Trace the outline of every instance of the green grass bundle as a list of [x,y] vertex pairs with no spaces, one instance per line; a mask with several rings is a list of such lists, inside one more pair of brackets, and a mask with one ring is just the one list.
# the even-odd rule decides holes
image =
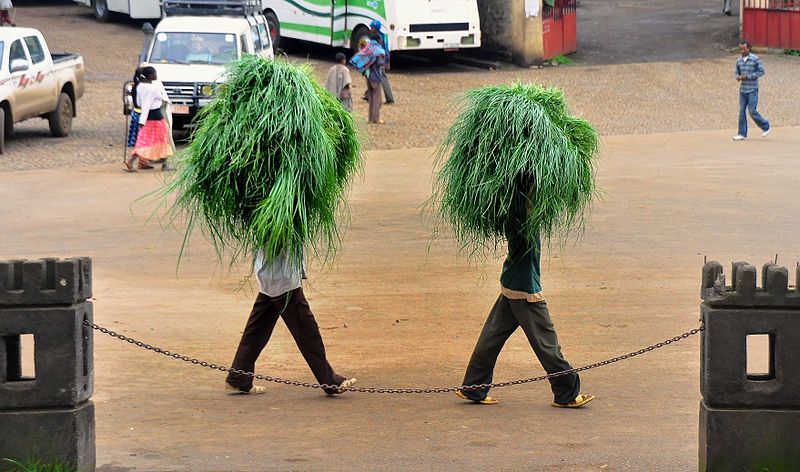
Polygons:
[[470,91],[465,96],[465,107],[448,133],[439,151],[432,203],[441,219],[450,224],[463,247],[474,253],[495,249],[505,238],[508,231],[521,232],[530,242],[540,237],[549,240],[555,236],[567,237],[570,233],[581,228],[585,213],[595,193],[594,172],[594,159],[598,149],[598,134],[587,121],[570,115],[562,90],[529,84],[515,84],[502,86],[489,86]]
[[269,260],[283,252],[296,256],[306,247],[327,258],[334,256],[340,240],[339,223],[342,209],[346,208],[345,193],[350,179],[361,166],[361,151],[352,117],[334,97],[316,83],[309,67],[293,65],[285,61],[248,57],[232,64],[225,87],[221,86],[215,101],[203,110],[188,148],[180,161],[175,178],[168,185],[166,193],[176,195],[173,211],[186,211],[189,221],[187,236],[198,223],[214,243],[221,256],[226,252],[234,258],[246,256],[261,248]]

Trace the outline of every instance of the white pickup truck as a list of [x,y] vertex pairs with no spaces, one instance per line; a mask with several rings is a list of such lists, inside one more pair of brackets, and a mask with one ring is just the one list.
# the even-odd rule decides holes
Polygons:
[[56,137],[66,137],[71,130],[73,118],[76,114],[75,102],[84,95],[84,79],[85,71],[82,57],[75,54],[51,54],[42,35],[38,30],[29,28],[5,27],[0,30],[0,155],[4,150],[5,138],[13,135],[14,124],[30,118],[39,117],[48,120],[51,134]]

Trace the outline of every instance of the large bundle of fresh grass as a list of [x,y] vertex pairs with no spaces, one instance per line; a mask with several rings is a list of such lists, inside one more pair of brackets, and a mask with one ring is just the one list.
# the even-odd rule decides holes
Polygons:
[[232,64],[226,85],[220,88],[217,99],[198,116],[199,125],[167,191],[176,195],[174,209],[188,212],[189,232],[198,224],[211,237],[221,255],[225,252],[235,258],[262,248],[268,260],[283,252],[296,256],[309,245],[317,254],[326,258],[334,255],[340,240],[338,225],[340,210],[346,207],[344,197],[349,179],[361,167],[361,152],[352,117],[338,101],[316,83],[309,68],[296,66],[284,61],[248,57]]
[[533,242],[539,235],[549,241],[553,236],[567,236],[571,231],[582,228],[583,216],[594,195],[594,158],[598,148],[598,134],[586,120],[570,116],[562,90],[529,84],[515,84],[508,86],[488,86],[468,92],[465,97],[465,108],[450,129],[439,153],[438,163],[439,169],[435,181],[433,203],[442,219],[451,225],[460,243],[473,253],[494,248],[504,240],[509,231],[520,232]]

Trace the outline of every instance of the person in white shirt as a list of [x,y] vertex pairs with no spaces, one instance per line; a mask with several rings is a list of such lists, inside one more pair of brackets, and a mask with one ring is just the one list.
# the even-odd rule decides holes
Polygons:
[[[334,372],[327,359],[324,345],[317,323],[303,292],[301,284],[304,274],[302,253],[294,256],[284,253],[271,260],[266,260],[262,251],[258,251],[255,258],[254,266],[255,274],[259,284],[259,292],[248,320],[232,364],[232,369],[250,373],[254,372],[256,361],[269,340],[279,317],[283,319],[303,356],[319,384],[330,386],[324,390],[328,395],[341,394],[357,383],[355,378],[348,379]],[[253,384],[253,376],[231,372],[226,378],[225,391],[230,394],[266,394],[266,387]]]
[[[138,159],[138,169],[151,169],[153,164],[166,163],[166,159],[175,153],[171,138],[171,127],[166,120],[167,112],[164,105],[170,101],[163,86],[157,79],[157,74],[154,68],[149,66],[141,68],[138,85],[136,85],[136,105],[141,111],[139,118],[139,129],[131,156],[125,163],[125,171],[136,172],[134,165]],[[166,166],[162,168],[166,170]]]
[[0,0],[0,26],[4,26],[7,24],[11,26],[16,26],[11,17],[11,12],[13,8],[13,4],[11,0]]

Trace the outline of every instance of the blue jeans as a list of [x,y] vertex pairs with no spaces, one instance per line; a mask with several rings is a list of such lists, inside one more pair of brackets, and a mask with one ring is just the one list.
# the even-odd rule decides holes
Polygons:
[[748,128],[745,110],[749,109],[750,115],[759,128],[766,132],[770,127],[769,122],[757,111],[758,97],[758,90],[747,93],[740,92],[738,130],[738,134],[747,137]]

